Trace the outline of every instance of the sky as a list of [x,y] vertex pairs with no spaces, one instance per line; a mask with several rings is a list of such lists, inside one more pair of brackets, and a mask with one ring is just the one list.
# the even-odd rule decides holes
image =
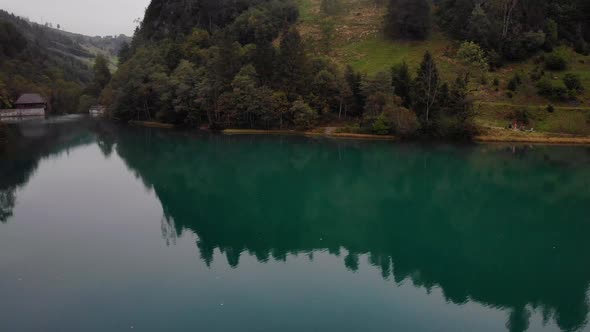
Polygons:
[[125,34],[131,36],[136,26],[135,19],[142,18],[150,0],[0,0],[0,8],[19,16],[25,17],[35,22],[40,23],[50,22],[55,26],[60,23],[62,30],[93,36],[100,35],[100,36]]

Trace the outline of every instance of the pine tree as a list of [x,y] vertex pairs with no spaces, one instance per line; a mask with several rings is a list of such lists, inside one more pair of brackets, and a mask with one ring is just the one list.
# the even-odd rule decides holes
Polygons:
[[280,66],[279,70],[280,74],[280,80],[285,91],[291,94],[297,93],[301,94],[305,90],[306,80],[306,71],[307,63],[304,49],[300,34],[296,28],[291,28],[286,32],[281,41],[280,46]]
[[404,107],[410,107],[411,103],[411,88],[412,82],[407,63],[403,62],[403,63],[393,66],[391,70],[392,82],[394,89],[395,94],[401,98],[402,98],[402,103]]
[[431,26],[431,21],[430,6],[427,0],[390,0],[388,11],[385,20],[385,31],[388,36],[392,38],[424,39],[428,37]]

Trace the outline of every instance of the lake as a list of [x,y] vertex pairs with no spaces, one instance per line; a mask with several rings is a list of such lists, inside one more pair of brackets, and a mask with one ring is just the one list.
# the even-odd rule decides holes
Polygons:
[[419,144],[277,136],[234,136],[119,126],[102,121],[73,117],[11,124],[13,143],[0,157],[0,331],[506,331],[590,331],[588,293],[590,281],[590,147],[543,146]]

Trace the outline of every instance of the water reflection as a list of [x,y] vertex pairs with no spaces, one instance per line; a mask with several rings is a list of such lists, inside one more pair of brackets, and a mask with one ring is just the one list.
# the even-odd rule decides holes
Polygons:
[[204,262],[211,265],[216,249],[224,253],[230,266],[238,268],[241,254],[248,253],[264,263],[270,259],[284,261],[289,254],[312,253],[317,250],[327,250],[337,256],[344,247],[343,264],[352,271],[358,270],[360,254],[368,254],[371,264],[379,268],[383,277],[398,283],[409,279],[418,287],[440,287],[448,301],[459,304],[472,300],[494,307],[509,309],[511,313],[507,325],[509,331],[523,331],[528,328],[529,308],[542,310],[546,320],[553,318],[563,330],[575,330],[584,326],[588,312],[586,293],[590,278],[590,245],[586,239],[590,228],[585,212],[589,198],[588,155],[580,155],[580,148],[558,147],[473,147],[469,148],[397,146],[375,143],[322,143],[296,138],[247,138],[213,137],[198,140],[151,133],[157,137],[126,135],[120,137],[117,152],[148,186],[154,189],[177,236],[187,229],[198,235],[197,247]]
[[50,157],[54,157],[76,146],[93,143],[92,136],[89,130],[90,122],[82,121],[77,117],[71,118],[64,117],[61,121],[40,119],[9,124],[6,129],[10,134],[10,140],[0,152],[0,222],[4,223],[12,216],[17,197],[16,193],[20,187],[24,186],[35,172],[41,160]]
[[427,290],[439,287],[448,301],[458,304],[475,301],[487,306],[511,311],[506,326],[509,331],[525,331],[529,328],[530,310],[541,311],[545,321],[554,320],[561,329],[568,331],[584,328],[588,314],[587,292],[590,281],[590,244],[587,238],[590,228],[587,216],[590,155],[586,148],[487,146],[469,147],[398,145],[374,142],[338,142],[289,137],[230,137],[175,133],[144,129],[120,130],[104,123],[94,123],[71,135],[32,144],[38,152],[21,148],[23,157],[14,159],[15,164],[2,163],[2,174],[15,174],[2,177],[0,204],[9,212],[15,201],[14,190],[26,182],[41,158],[93,140],[83,133],[92,130],[103,154],[108,157],[117,154],[143,183],[157,195],[165,214],[161,224],[163,237],[171,246],[186,230],[199,236],[196,246],[203,263],[211,265],[217,251],[224,254],[229,265],[237,269],[244,254],[256,257],[259,262],[284,261],[291,255],[307,255],[312,260],[315,252],[326,251],[338,257],[352,274],[359,269],[361,259],[365,256],[384,278],[394,283],[410,282]]

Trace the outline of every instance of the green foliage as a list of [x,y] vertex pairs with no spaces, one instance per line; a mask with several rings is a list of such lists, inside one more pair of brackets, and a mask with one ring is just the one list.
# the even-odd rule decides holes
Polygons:
[[546,107],[546,111],[549,113],[554,113],[555,109],[556,108],[552,105],[550,104]]
[[372,132],[378,135],[386,135],[392,132],[392,124],[389,117],[387,117],[385,112],[383,112],[379,114],[375,120],[372,125]]
[[321,42],[323,47],[325,51],[331,50],[333,41],[334,40],[335,24],[334,19],[327,17],[320,20]]
[[280,79],[282,84],[286,89],[289,94],[303,94],[306,90],[306,77],[308,73],[306,72],[307,64],[307,60],[300,34],[296,28],[290,28],[281,39],[279,51],[279,66],[278,70],[280,74]]
[[401,62],[403,63],[393,66],[391,70],[392,82],[394,88],[395,94],[401,98],[404,107],[408,108],[412,104],[411,93],[412,83],[412,79],[410,74],[409,67],[406,62]]
[[434,59],[428,51],[424,56],[419,68],[414,82],[412,98],[414,110],[417,114],[423,130],[427,135],[434,135],[437,129],[436,122],[439,115],[440,107],[441,88],[442,84],[440,79],[438,70]]
[[477,133],[477,128],[473,121],[475,114],[475,110],[472,99],[470,97],[468,91],[468,81],[463,78],[457,78],[453,84],[449,92],[448,97],[444,98],[442,103],[444,111],[443,115],[445,119],[446,129],[444,125],[442,129],[444,136],[458,139],[469,139]]
[[529,110],[526,108],[518,108],[511,113],[508,120],[515,121],[520,125],[529,125],[531,116]]
[[584,89],[584,88],[581,81],[579,76],[575,74],[571,73],[566,73],[563,78],[563,82],[566,88],[576,94],[577,94],[581,93]]
[[94,79],[89,89],[92,94],[97,97],[101,94],[100,93],[104,88],[111,80],[111,73],[109,69],[107,59],[103,55],[99,55],[96,59],[93,67],[94,75]]
[[26,39],[23,34],[19,32],[15,26],[9,22],[0,21],[0,57],[3,56],[10,58],[15,57],[25,49],[28,43]]
[[551,99],[555,100],[566,101],[569,97],[567,88],[565,86],[553,83],[549,78],[542,78],[537,84],[537,90],[539,95],[544,96]]
[[385,18],[385,34],[391,38],[412,39],[417,39],[421,40],[427,38],[430,32],[431,24],[430,3],[426,0],[390,0],[387,14]]
[[294,122],[297,127],[301,129],[308,129],[313,128],[317,121],[318,115],[316,111],[314,110],[306,103],[301,99],[299,99],[294,102],[292,107],[291,107],[290,111],[294,116]]
[[[570,44],[580,45],[579,49],[583,50],[589,38],[587,16],[581,13],[587,11],[587,0],[565,0],[529,1],[509,0],[487,1],[452,0],[442,0],[438,2],[436,15],[440,27],[446,32],[457,39],[475,42],[491,53],[489,59],[498,64],[503,60],[519,60],[524,59],[543,49],[550,50],[557,46],[562,40]],[[492,50],[497,57],[491,55]]]
[[483,49],[477,44],[472,42],[463,42],[457,52],[457,57],[461,62],[467,66],[468,70],[467,75],[469,76],[473,76],[479,79],[485,77],[485,73],[489,70],[488,60]]
[[[89,48],[103,48],[106,55],[111,55],[125,37],[87,37],[53,29],[33,23],[0,10],[0,108],[12,107],[15,100],[23,93],[40,93],[48,102],[50,111],[56,113],[73,113],[85,110],[91,98],[96,99],[110,80],[109,61],[106,57],[99,56],[95,59]],[[90,64],[95,61],[94,69]]]
[[546,36],[545,43],[545,48],[549,50],[551,50],[557,46],[559,38],[559,31],[557,23],[552,19],[548,19],[546,22],[544,31]]
[[481,45],[486,48],[492,47],[489,32],[492,25],[484,9],[480,4],[476,4],[472,12],[467,25],[466,39],[472,41],[477,41]]
[[93,96],[87,95],[82,95],[79,97],[77,113],[88,113],[89,110],[92,106],[97,104],[97,98]]
[[507,89],[513,92],[516,92],[521,84],[521,80],[519,75],[517,74],[515,74],[509,81],[507,85]]
[[567,61],[564,56],[564,55],[559,52],[555,51],[545,56],[545,65],[546,69],[554,71],[562,71],[566,69],[567,69]]

